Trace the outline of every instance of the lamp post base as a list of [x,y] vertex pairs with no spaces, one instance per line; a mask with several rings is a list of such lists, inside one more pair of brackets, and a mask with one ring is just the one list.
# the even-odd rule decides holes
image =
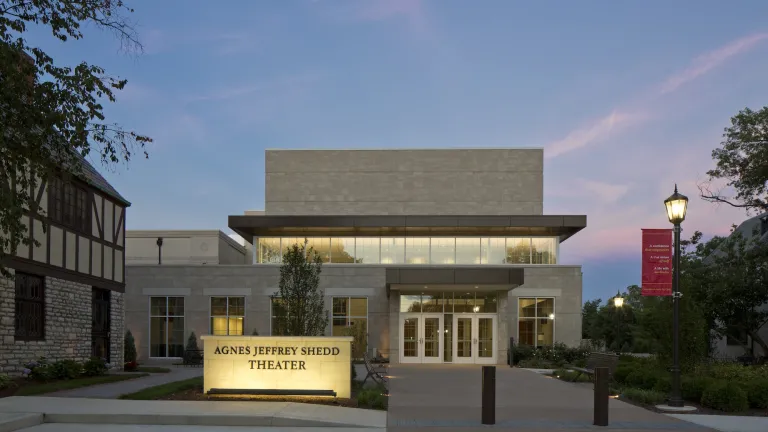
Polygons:
[[664,404],[666,405],[656,405],[656,408],[661,411],[670,412],[685,413],[689,413],[697,411],[697,408],[693,406],[687,406],[683,405],[679,406],[673,406]]

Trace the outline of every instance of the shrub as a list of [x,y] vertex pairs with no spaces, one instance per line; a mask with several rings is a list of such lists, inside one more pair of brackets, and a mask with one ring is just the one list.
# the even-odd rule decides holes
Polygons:
[[356,380],[357,376],[357,374],[354,362],[351,362],[351,380],[354,381]]
[[138,366],[138,363],[135,361],[129,361],[131,362],[126,362],[124,365],[124,371],[133,371],[137,370]]
[[736,381],[750,381],[760,379],[768,376],[768,366],[764,365],[760,366],[746,366],[736,363],[714,363],[699,368],[699,373],[717,379]]
[[123,359],[125,363],[136,362],[137,358],[137,353],[134,338],[130,330],[127,330],[124,337],[124,359]]
[[185,350],[190,351],[194,351],[199,350],[197,342],[197,340],[195,332],[191,332],[188,338]]
[[656,405],[662,403],[666,400],[666,394],[657,391],[632,388],[628,388],[623,391],[622,396],[632,401],[643,404],[650,405]]
[[54,378],[53,373],[51,366],[47,361],[45,357],[40,357],[37,361],[33,361],[26,364],[23,372],[23,376],[33,380],[40,381],[48,381]]
[[701,401],[702,406],[728,412],[738,412],[748,410],[749,404],[747,393],[734,382],[722,381],[710,385],[704,390]]
[[652,389],[655,391],[661,392],[667,394],[671,391],[672,387],[672,381],[670,376],[666,374],[660,374],[656,376],[656,380],[654,385]]
[[694,376],[683,376],[681,382],[681,395],[684,400],[698,403],[701,401],[704,390],[716,381],[715,379],[705,376],[696,375]]
[[658,374],[655,370],[644,368],[637,368],[630,373],[626,378],[626,384],[631,387],[647,390],[651,390],[656,384],[658,378]]
[[628,375],[633,372],[635,368],[629,365],[620,363],[614,371],[613,376],[615,381],[622,384],[626,382]]
[[98,376],[105,375],[108,369],[107,364],[105,359],[96,357],[93,357],[85,363],[83,367],[83,374],[87,376]]
[[569,381],[573,381],[578,374],[579,376],[578,381],[583,382],[591,381],[589,375],[585,374],[580,375],[576,372],[563,369],[558,369],[552,373],[553,376],[562,380]]
[[760,409],[764,409],[768,408],[768,378],[758,379],[743,384],[747,394],[749,405],[754,408]]
[[0,374],[0,389],[4,389],[9,387],[15,384],[9,376],[4,374]]
[[515,365],[519,364],[520,361],[527,360],[533,357],[534,355],[535,348],[525,345],[515,345],[511,351],[513,364]]
[[63,380],[79,378],[83,371],[83,365],[73,360],[60,360],[55,362],[50,366],[51,378]]

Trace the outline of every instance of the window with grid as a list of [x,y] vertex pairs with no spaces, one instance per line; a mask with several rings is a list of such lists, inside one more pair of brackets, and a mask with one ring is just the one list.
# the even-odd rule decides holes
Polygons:
[[518,301],[519,306],[518,311],[518,344],[537,347],[542,346],[552,346],[554,342],[554,298],[519,298]]
[[245,297],[211,297],[211,317],[210,332],[214,335],[243,335],[245,308]]
[[367,302],[367,298],[363,297],[332,297],[332,336],[351,336],[354,338],[353,343],[353,358],[362,358],[367,348],[368,331],[367,324],[368,319]]
[[67,182],[55,176],[51,181],[48,190],[48,210],[50,219],[56,223],[67,226],[79,232],[90,234],[91,229],[90,218],[88,193],[84,188],[77,186],[70,182]]
[[40,340],[44,340],[45,333],[44,329],[45,325],[45,285],[43,277],[16,271],[15,276],[15,339],[29,341]]
[[185,320],[184,297],[150,297],[150,357],[183,357],[185,342]]

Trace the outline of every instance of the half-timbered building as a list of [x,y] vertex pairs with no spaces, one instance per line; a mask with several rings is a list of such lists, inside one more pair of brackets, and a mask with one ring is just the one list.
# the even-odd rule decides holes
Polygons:
[[12,272],[13,278],[0,278],[0,372],[20,372],[25,364],[42,356],[50,360],[69,359],[84,361],[94,356],[101,357],[114,364],[122,364],[124,323],[124,257],[126,210],[130,204],[84,159],[80,159],[81,169],[76,177],[63,170],[61,174],[41,179],[30,193],[40,211],[27,211],[22,221],[38,244],[19,245],[15,255],[6,258],[4,264]]

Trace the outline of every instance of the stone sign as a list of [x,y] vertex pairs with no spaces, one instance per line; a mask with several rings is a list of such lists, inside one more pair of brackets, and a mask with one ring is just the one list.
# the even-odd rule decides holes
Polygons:
[[248,393],[283,391],[288,395],[294,390],[334,391],[339,398],[349,398],[351,391],[351,349],[352,337],[279,337],[202,335],[204,346],[204,392],[213,391],[234,393],[238,390]]

